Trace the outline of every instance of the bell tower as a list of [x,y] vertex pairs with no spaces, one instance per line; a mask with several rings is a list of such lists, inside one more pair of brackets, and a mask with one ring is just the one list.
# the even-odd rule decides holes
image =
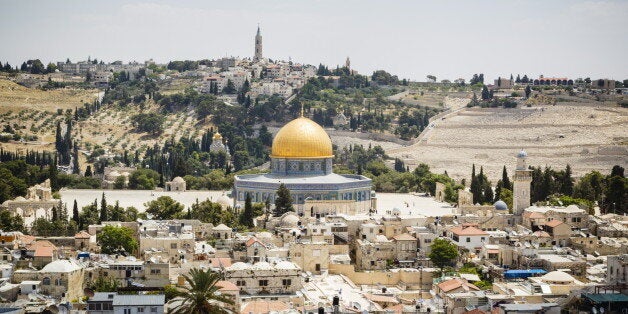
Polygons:
[[260,28],[258,24],[257,33],[255,37],[255,48],[254,61],[260,61],[262,58],[262,38]]
[[527,168],[527,153],[522,149],[517,155],[517,165],[515,171],[513,186],[513,214],[520,215],[526,208],[530,207],[530,203],[531,195],[530,195],[532,176],[532,171]]

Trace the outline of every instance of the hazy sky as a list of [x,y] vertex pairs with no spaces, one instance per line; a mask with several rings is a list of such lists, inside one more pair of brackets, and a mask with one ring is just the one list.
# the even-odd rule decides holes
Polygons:
[[261,25],[265,57],[315,64],[322,63],[332,66],[340,64],[349,56],[353,68],[363,73],[384,69],[403,78],[423,80],[428,73],[443,79],[469,78],[473,73],[483,72],[487,78],[517,74],[556,76],[628,79],[628,1],[547,1],[498,0],[492,1],[369,1],[365,0],[343,1],[338,0],[304,1],[81,1],[0,1],[0,61],[16,65],[27,59],[39,58],[44,62],[65,60],[68,56],[72,61],[85,60],[89,56],[107,61],[142,61],[151,58],[158,62],[173,60],[215,58],[223,56],[253,56],[253,44],[257,23]]

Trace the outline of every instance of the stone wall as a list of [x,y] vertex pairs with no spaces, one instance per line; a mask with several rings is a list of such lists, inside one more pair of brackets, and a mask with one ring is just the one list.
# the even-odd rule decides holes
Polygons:
[[433,273],[437,271],[436,269],[427,268],[425,269],[398,269],[394,271],[377,271],[359,272],[355,271],[354,265],[336,264],[329,264],[329,274],[337,274],[344,275],[356,285],[377,285],[379,284],[387,286],[403,286],[407,289],[419,289],[428,291],[432,286]]

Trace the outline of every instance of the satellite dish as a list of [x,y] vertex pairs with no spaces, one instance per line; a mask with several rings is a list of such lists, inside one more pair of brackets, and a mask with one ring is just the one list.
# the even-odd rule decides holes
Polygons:
[[85,296],[90,297],[90,298],[94,296],[94,292],[93,290],[89,288],[85,288],[84,291]]
[[48,311],[54,314],[60,313],[59,312],[59,308],[55,305],[53,304],[46,308]]

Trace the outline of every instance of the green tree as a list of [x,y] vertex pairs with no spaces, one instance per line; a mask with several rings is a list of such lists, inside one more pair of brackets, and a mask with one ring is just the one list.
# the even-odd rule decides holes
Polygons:
[[225,94],[233,94],[237,92],[237,91],[233,82],[230,78],[229,80],[228,78],[226,86],[224,87],[222,92]]
[[107,221],[108,219],[108,212],[107,203],[104,191],[102,194],[101,201],[100,214],[99,218],[99,222]]
[[485,84],[482,88],[481,96],[482,100],[488,100],[492,97],[490,97],[490,93],[486,85]]
[[282,182],[279,187],[277,191],[277,196],[275,200],[275,207],[274,216],[280,216],[289,211],[293,211],[292,198],[290,192],[290,190],[286,188]]
[[18,196],[22,195],[26,195],[27,185],[25,181],[21,178],[15,177],[10,170],[0,166],[0,203],[3,203],[4,201],[13,199]]
[[86,168],[86,170],[84,176],[87,177],[92,177],[93,174],[92,171],[91,165],[88,165]]
[[116,178],[114,181],[113,188],[116,189],[124,189],[124,188],[126,184],[126,176],[121,175],[117,177]]
[[0,230],[5,231],[14,231],[25,232],[25,228],[24,223],[22,217],[18,215],[14,215],[6,209],[2,209],[0,212]]
[[129,189],[151,190],[155,188],[159,182],[161,176],[157,172],[151,169],[140,168],[132,172],[129,177],[128,184]]
[[109,216],[108,220],[111,221],[126,221],[125,216],[124,209],[120,207],[119,203],[120,202],[116,200],[116,202],[114,206],[109,206],[108,210],[109,214]]
[[118,227],[109,225],[104,227],[97,236],[97,242],[101,248],[101,252],[105,254],[114,254],[118,252],[122,249],[128,253],[133,253],[138,248],[138,244],[131,229],[126,227]]
[[80,214],[79,212],[77,202],[75,198],[73,205],[73,211],[72,220],[75,221],[76,224],[80,226]]
[[574,185],[573,181],[571,168],[569,164],[568,163],[565,170],[562,174],[561,182],[560,186],[561,190],[560,189],[561,194],[568,196],[569,196],[573,195],[574,189]]
[[57,70],[57,66],[53,63],[48,63],[47,67],[46,68],[46,73],[53,73]]
[[178,289],[175,299],[180,299],[176,306],[172,311],[173,314],[210,314],[232,313],[225,308],[235,302],[226,295],[218,293],[219,288],[216,284],[221,278],[220,274],[216,273],[209,269],[205,270],[196,268],[192,268],[188,275],[183,275],[188,284]]
[[240,150],[235,152],[233,159],[233,164],[236,172],[244,169],[246,168],[249,162],[249,157],[250,159],[249,153],[245,150]]
[[531,91],[532,91],[530,86],[528,84],[525,89],[525,97],[528,98],[530,97]]
[[508,189],[503,188],[500,190],[499,199],[500,199],[507,204],[508,207],[511,212],[513,208],[513,193],[512,191]]
[[[606,196],[605,205],[607,212],[613,212],[621,215],[626,213],[628,208],[628,179],[621,175],[617,174],[615,175],[609,176],[608,180]],[[622,173],[623,175],[623,168]]]
[[165,116],[161,114],[157,113],[139,113],[141,114],[134,115],[131,119],[133,126],[140,132],[146,132],[155,135],[161,134],[163,131],[163,125],[165,121]]
[[183,212],[184,206],[168,196],[161,196],[155,200],[145,203],[146,209],[146,213],[152,214],[154,219],[162,220],[171,219],[175,218]]
[[502,176],[501,183],[502,181],[502,188],[512,190],[513,187],[507,172],[505,164],[503,167]]
[[94,291],[97,292],[112,292],[117,291],[118,287],[118,283],[116,279],[112,277],[98,276],[95,281],[92,282],[87,285]]
[[225,213],[222,212],[222,207],[217,203],[212,202],[208,199],[201,202],[196,201],[191,207],[190,213],[191,219],[197,219],[205,223],[212,223],[213,225],[217,225],[225,222],[222,218],[227,218]]
[[240,224],[250,228],[254,227],[254,216],[252,203],[250,193],[246,193],[246,195],[244,209],[241,214],[239,218],[239,220]]
[[438,267],[442,270],[445,266],[449,266],[453,265],[459,253],[456,245],[448,240],[440,238],[436,238],[432,243],[431,247],[431,251],[428,257],[429,257],[433,264]]
[[45,67],[43,63],[38,59],[34,59],[36,60],[29,60],[30,66],[30,72],[33,74],[43,74],[45,71]]

